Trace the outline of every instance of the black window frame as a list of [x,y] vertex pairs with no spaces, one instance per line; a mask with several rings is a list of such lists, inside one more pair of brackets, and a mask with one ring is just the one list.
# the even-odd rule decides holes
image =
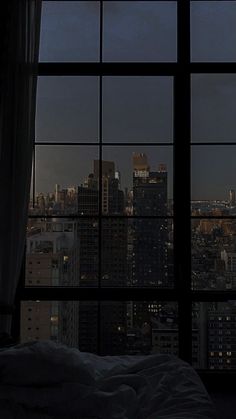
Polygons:
[[[224,145],[228,143],[198,142],[191,143],[191,75],[212,73],[223,74],[236,73],[236,62],[191,62],[190,55],[190,3],[198,0],[176,0],[177,12],[177,61],[168,63],[163,62],[111,63],[102,61],[103,36],[103,5],[104,1],[100,0],[100,58],[99,62],[80,63],[40,62],[38,66],[38,76],[99,76],[99,148],[100,174],[102,166],[102,145],[114,146],[118,143],[102,143],[102,82],[104,76],[172,76],[174,80],[174,104],[173,143],[168,143],[173,149],[174,173],[173,180],[174,194],[173,192],[174,210],[173,217],[168,217],[174,220],[174,273],[175,285],[174,289],[148,288],[108,288],[100,287],[101,280],[98,287],[88,288],[40,287],[25,287],[24,270],[23,265],[20,283],[17,290],[16,305],[20,313],[20,301],[25,300],[60,301],[71,300],[110,301],[173,301],[178,303],[179,345],[179,357],[191,364],[192,358],[192,302],[216,302],[232,300],[236,299],[236,290],[230,291],[204,291],[191,289],[191,220],[198,218],[208,219],[236,218],[232,216],[192,216],[191,211],[191,147],[204,146]],[[229,374],[233,376],[234,371],[211,371],[205,370],[199,372],[204,379],[213,385],[215,375],[228,380]],[[34,146],[61,145],[90,145],[87,143],[71,143],[41,142],[37,141]],[[98,217],[100,221],[108,216],[102,214],[102,202],[101,198]],[[43,216],[29,215],[29,218],[51,218],[56,216]],[[133,143],[119,143],[122,147],[127,145],[138,146],[143,144]],[[99,252],[101,252],[101,221],[99,233]],[[145,143],[145,145],[168,145],[163,143]],[[16,321],[19,335],[20,320]],[[101,185],[102,180],[100,175],[100,195],[102,190]],[[57,215],[56,218],[65,218],[64,215]],[[35,163],[34,165],[34,185],[35,183]],[[152,216],[151,218],[169,218]],[[71,218],[77,218],[81,217],[72,215]],[[101,272],[101,261],[98,271]],[[229,145],[236,145],[232,141]],[[65,1],[63,0],[49,0],[53,1]]]

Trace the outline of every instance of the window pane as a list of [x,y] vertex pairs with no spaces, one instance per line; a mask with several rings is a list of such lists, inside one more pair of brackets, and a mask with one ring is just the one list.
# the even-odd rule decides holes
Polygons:
[[21,301],[21,327],[20,334],[22,343],[33,341],[46,340],[51,340],[65,344],[72,347],[78,347],[78,327],[79,317],[78,302],[68,301],[70,302],[60,301],[62,302],[54,301]]
[[191,1],[191,53],[192,61],[211,62],[220,62],[222,61],[231,62],[236,60],[236,51],[235,47],[236,43],[236,27],[235,23],[236,19],[236,1]]
[[195,367],[203,369],[205,368],[214,370],[225,369],[236,369],[236,363],[236,301],[228,301],[226,302],[199,302],[193,304],[193,363]]
[[[192,208],[195,212],[194,215],[208,215],[211,211],[213,215],[235,215],[235,210],[234,197],[233,199],[234,192],[229,192],[235,190],[235,159],[236,147],[232,145],[227,147],[218,145],[216,146],[192,146]],[[219,212],[212,212],[216,210]]]
[[232,290],[236,290],[236,253],[235,248],[236,226],[236,220],[226,219],[196,219],[198,218],[192,220],[192,285],[193,289]]
[[99,205],[98,200],[99,179],[98,170],[94,174],[94,165],[98,158],[98,147],[94,146],[50,146],[36,146],[36,200],[34,208],[33,207],[30,214],[38,215],[43,214],[47,215],[68,214],[75,214],[86,215],[97,214]]
[[89,219],[78,219],[78,230],[79,252],[79,260],[80,282],[80,287],[87,287],[98,286],[99,256],[99,221],[96,219],[87,218]]
[[127,286],[128,266],[128,220],[125,218],[117,218],[110,218],[102,219],[102,286],[107,287],[113,286],[116,287],[123,287]]
[[133,219],[109,217],[102,221],[102,286],[107,287],[113,286],[116,287],[153,287],[172,288],[174,285],[173,270],[173,224],[172,220],[158,219]]
[[236,142],[236,120],[235,116],[236,98],[236,74],[199,74],[192,76],[192,142]]
[[173,267],[173,222],[170,220],[136,219],[129,225],[130,231],[129,238],[131,247],[129,256],[130,268],[130,277],[131,286],[145,287],[145,286],[166,288],[170,288],[174,286]]
[[142,301],[135,301],[119,302],[109,301],[101,303],[101,336],[102,354],[117,355],[125,354],[132,355],[145,355],[157,353],[162,353],[178,355],[178,305],[174,302]]
[[36,127],[36,141],[75,142],[97,142],[98,138],[98,77],[80,76],[49,76],[47,77],[39,77],[38,81],[37,94]]
[[173,139],[173,77],[124,77],[104,77],[103,84],[103,141],[108,142],[171,142]]
[[[151,301],[147,302],[123,301],[103,301],[99,303],[95,301],[61,301],[21,301],[21,342],[28,342],[38,340],[52,340],[87,352],[98,353],[98,334],[100,330],[100,354],[105,355],[137,354],[141,355],[155,353],[178,354],[178,305],[174,302],[165,302]],[[98,319],[100,319],[100,329],[98,327]]]
[[82,286],[90,287],[98,285],[98,259],[99,255],[98,248],[98,236],[99,224],[97,219],[89,218],[84,219],[60,218],[52,218],[48,219],[38,218],[29,219],[27,230],[26,252],[25,285],[29,287],[34,286],[40,287],[43,286],[58,286],[62,287],[67,286]]
[[42,8],[41,34],[40,41],[40,61],[57,62],[76,62],[86,61],[84,62],[98,61],[99,57],[99,1],[43,1]]
[[[115,208],[105,206],[103,201],[103,212],[109,214],[119,214],[145,216],[162,216],[171,215],[173,211],[173,150],[172,146],[152,146],[148,147],[138,146],[103,146],[103,161],[114,162],[116,182],[113,179],[113,189],[111,189],[113,196],[113,203],[120,202],[120,206]],[[107,197],[103,191],[103,200]],[[117,182],[116,190],[114,186]],[[121,198],[117,202],[117,197]]]
[[103,56],[105,61],[126,61],[130,62],[147,61],[153,62],[158,61],[172,62],[176,60],[176,41],[177,35],[176,6],[176,2],[150,1],[104,1],[104,54]]
[[[78,332],[78,339],[79,337],[78,346],[79,350],[81,351],[93,353],[99,353],[98,341],[99,331],[98,326],[99,328],[99,320],[101,313],[101,303],[94,301],[79,301],[79,321],[76,325]],[[111,333],[111,324],[109,329],[108,327],[107,334]]]

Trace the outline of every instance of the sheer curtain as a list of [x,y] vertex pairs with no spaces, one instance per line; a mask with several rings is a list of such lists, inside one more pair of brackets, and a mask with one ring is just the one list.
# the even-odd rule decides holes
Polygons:
[[37,67],[39,44],[39,39],[41,8],[41,0],[12,0],[4,3],[4,8],[1,8],[0,20],[1,46],[0,87],[0,333],[9,333],[11,326],[11,317],[10,313],[13,305],[17,285],[19,278],[24,251],[25,236],[30,187],[34,130]]

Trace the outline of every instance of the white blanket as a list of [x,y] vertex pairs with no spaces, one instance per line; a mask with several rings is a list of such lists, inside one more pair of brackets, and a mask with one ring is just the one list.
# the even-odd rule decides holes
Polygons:
[[194,370],[186,363],[173,356],[160,354],[145,356],[100,357],[95,355],[86,353],[47,341],[21,345],[5,350],[0,350],[0,417],[6,419],[18,418],[22,419],[37,418],[39,414],[57,418],[66,418],[95,417],[103,419],[210,419],[215,417],[213,405],[203,385]]

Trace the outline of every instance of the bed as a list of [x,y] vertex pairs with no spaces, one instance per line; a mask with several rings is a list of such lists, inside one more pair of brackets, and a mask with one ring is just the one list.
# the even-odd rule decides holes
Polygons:
[[211,419],[216,417],[214,406],[198,376],[191,366],[174,356],[159,354],[143,356],[112,356],[102,357],[84,352],[48,341],[43,341],[20,345],[0,350],[0,417],[4,419],[47,419],[51,418],[82,419],[88,418],[107,419]]

